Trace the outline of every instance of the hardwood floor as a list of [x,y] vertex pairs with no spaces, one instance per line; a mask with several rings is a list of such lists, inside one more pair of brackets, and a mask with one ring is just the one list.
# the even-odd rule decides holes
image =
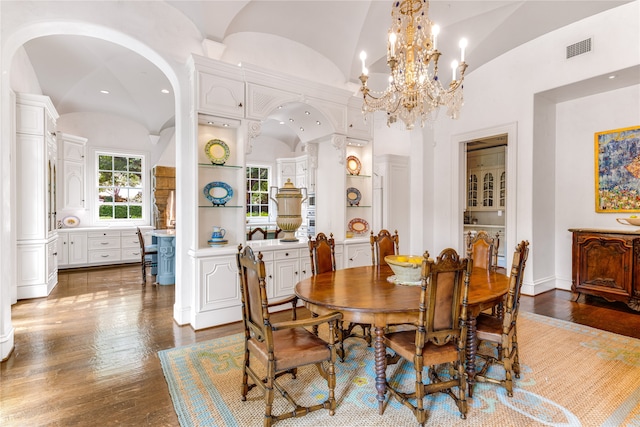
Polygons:
[[[194,332],[189,326],[180,327],[172,321],[174,286],[141,286],[140,265],[105,269],[91,269],[59,272],[59,283],[48,298],[19,301],[12,309],[12,319],[15,330],[15,351],[0,366],[0,423],[3,427],[16,426],[122,425],[131,426],[179,426],[157,354],[160,350],[216,338],[241,331],[240,323]],[[534,297],[522,296],[520,309],[640,338],[640,315],[621,304],[607,303],[597,298],[581,297],[579,302],[573,302],[571,293],[557,290]]]

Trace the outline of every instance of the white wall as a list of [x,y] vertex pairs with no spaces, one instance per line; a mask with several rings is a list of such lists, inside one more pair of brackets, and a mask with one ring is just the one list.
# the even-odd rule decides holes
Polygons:
[[559,287],[569,289],[571,285],[571,233],[566,230],[570,228],[597,228],[633,230],[616,222],[615,218],[629,216],[621,213],[595,213],[595,184],[594,133],[602,131],[640,125],[640,85],[630,87],[556,104],[556,140],[555,155],[556,159],[555,204],[556,273]]
[[[462,191],[461,168],[457,163],[461,152],[454,136],[512,123],[517,124],[517,134],[509,140],[509,151],[515,150],[517,157],[507,165],[509,173],[508,179],[515,190],[507,196],[515,199],[515,214],[507,217],[515,232],[507,235],[506,248],[515,248],[516,241],[527,239],[531,242],[531,250],[525,276],[523,292],[537,293],[556,286],[555,278],[558,261],[547,253],[556,247],[554,216],[549,210],[555,211],[554,199],[538,204],[534,203],[538,180],[544,183],[543,190],[548,188],[546,177],[555,172],[555,162],[534,162],[534,154],[541,159],[543,141],[536,138],[555,135],[555,129],[543,129],[551,122],[534,113],[534,100],[535,94],[625,69],[640,64],[640,28],[638,24],[639,2],[632,2],[583,20],[545,35],[507,53],[470,73],[465,79],[465,103],[459,120],[440,119],[435,129],[436,154],[431,161],[436,172],[433,185],[425,181],[424,194],[433,200],[434,218],[432,225],[436,247],[443,247],[455,237],[451,235],[451,230],[462,230],[460,213],[464,208],[461,199],[456,200],[451,196]],[[594,40],[592,52],[567,60],[565,56],[566,46],[590,37]],[[609,108],[608,118],[611,125],[622,110],[614,103]],[[534,218],[540,216],[551,222],[544,227],[534,227]],[[616,128],[601,122],[603,129]],[[590,177],[580,176],[579,178],[591,183]]]

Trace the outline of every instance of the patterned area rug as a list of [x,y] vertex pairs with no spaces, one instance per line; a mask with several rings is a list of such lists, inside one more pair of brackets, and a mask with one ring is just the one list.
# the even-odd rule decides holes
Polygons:
[[[626,337],[563,321],[523,312],[520,316],[518,333],[520,346],[521,378],[516,380],[513,398],[508,397],[502,388],[491,384],[477,384],[469,405],[467,420],[460,419],[457,409],[448,395],[428,396],[425,405],[429,410],[427,425],[439,426],[640,426],[640,340]],[[251,389],[246,402],[242,402],[240,397],[243,344],[242,335],[238,335],[163,351],[159,355],[170,392],[181,426],[262,426],[264,401],[259,388]],[[336,414],[330,417],[327,410],[319,410],[304,417],[279,421],[277,426],[414,426],[417,422],[408,409],[393,399],[388,402],[384,415],[377,414],[373,348],[368,348],[362,339],[349,339],[347,343],[347,361],[336,363],[337,379],[336,393],[337,405]],[[298,379],[287,376],[281,378],[291,394],[304,397],[300,403],[307,404],[325,400],[327,384],[319,376],[314,366],[299,369]],[[407,390],[412,389],[412,366],[406,363],[387,367],[387,374],[407,384]],[[291,410],[284,400],[277,392],[274,414]]]

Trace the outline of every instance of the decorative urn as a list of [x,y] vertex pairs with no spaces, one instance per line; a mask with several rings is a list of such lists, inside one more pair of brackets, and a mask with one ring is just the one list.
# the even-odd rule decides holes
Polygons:
[[[277,226],[284,232],[284,236],[280,240],[283,242],[296,242],[299,240],[295,237],[295,233],[302,223],[301,208],[302,203],[307,199],[307,188],[296,188],[289,178],[287,181],[279,190],[276,186],[271,187],[270,198],[276,202],[278,215],[276,221]],[[274,190],[277,190],[275,197],[273,196]]]

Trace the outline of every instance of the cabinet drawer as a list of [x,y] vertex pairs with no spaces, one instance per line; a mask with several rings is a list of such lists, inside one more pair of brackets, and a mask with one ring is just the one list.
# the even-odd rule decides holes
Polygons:
[[282,250],[274,251],[274,259],[276,260],[293,259],[297,259],[299,256],[299,250],[297,249],[293,249],[289,250]]
[[114,237],[120,238],[120,232],[118,231],[94,231],[92,232],[88,232],[87,234],[89,238]]
[[139,261],[141,260],[140,255],[140,251],[139,247],[137,248],[125,248],[121,249],[121,260],[125,261],[126,260],[134,260]]
[[128,236],[123,235],[121,238],[121,248],[139,248],[140,244],[137,235],[136,236],[135,232],[133,236]]
[[[268,251],[266,252],[260,252],[263,256],[263,260],[264,262],[273,261],[274,258],[273,253],[272,251]],[[256,253],[258,252],[253,252]]]
[[110,249],[114,248],[119,250],[120,246],[120,237],[113,237],[91,238],[91,236],[88,240],[88,250]]
[[121,260],[121,254],[119,249],[105,249],[103,250],[90,250],[88,253],[88,263],[111,263],[116,262]]

